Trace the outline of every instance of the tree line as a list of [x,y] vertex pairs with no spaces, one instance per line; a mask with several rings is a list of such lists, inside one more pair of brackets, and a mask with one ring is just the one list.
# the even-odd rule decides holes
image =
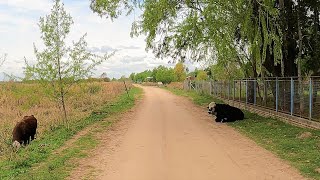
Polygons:
[[189,76],[197,80],[207,80],[208,78],[208,72],[204,70],[200,70],[196,69],[190,73],[188,69],[183,63],[180,62],[176,64],[174,68],[166,67],[162,65],[158,66],[151,70],[146,70],[142,72],[136,73],[131,73],[129,77],[132,81],[137,82],[161,82],[165,84],[168,84],[172,82],[181,82],[183,81]]

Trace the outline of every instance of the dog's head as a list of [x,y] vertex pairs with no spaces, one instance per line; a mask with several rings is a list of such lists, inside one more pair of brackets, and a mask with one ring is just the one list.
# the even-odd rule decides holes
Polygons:
[[215,102],[211,102],[208,106],[207,109],[208,107],[208,113],[210,114],[214,114],[215,110],[216,104]]

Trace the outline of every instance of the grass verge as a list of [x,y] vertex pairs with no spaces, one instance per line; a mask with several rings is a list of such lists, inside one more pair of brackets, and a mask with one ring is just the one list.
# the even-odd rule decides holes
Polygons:
[[142,95],[142,89],[138,88],[132,88],[129,92],[129,97],[127,94],[123,94],[114,101],[107,104],[98,111],[92,112],[92,114],[86,118],[80,120],[76,122],[70,123],[68,128],[62,125],[49,132],[46,132],[43,139],[33,141],[29,146],[21,149],[16,153],[12,153],[8,158],[9,159],[0,162],[0,179],[63,179],[68,176],[70,171],[75,165],[72,161],[73,159],[78,158],[85,157],[87,151],[94,148],[99,142],[94,137],[94,133],[97,133],[98,131],[89,132],[86,136],[83,136],[76,140],[71,147],[63,150],[59,154],[53,153],[74,135],[86,127],[98,122],[101,128],[105,128],[113,122],[107,121],[103,121],[107,118],[111,118],[133,107],[135,103],[135,99]]
[[[227,124],[253,140],[259,145],[272,152],[279,157],[285,160],[300,171],[303,176],[320,180],[320,130],[313,130],[294,126],[273,118],[267,118],[260,116],[257,114],[245,111],[245,121],[237,121],[233,123],[229,123]],[[212,101],[222,103],[222,101],[214,98],[211,96],[197,93],[193,91],[187,91],[176,89],[165,88],[168,90],[177,95],[184,96],[190,98],[194,103],[202,106],[206,105]]]

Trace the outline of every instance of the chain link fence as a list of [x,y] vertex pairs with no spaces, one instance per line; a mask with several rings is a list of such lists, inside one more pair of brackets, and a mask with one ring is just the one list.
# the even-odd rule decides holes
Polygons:
[[293,77],[286,78],[278,78],[240,79],[226,82],[218,81],[184,81],[184,89],[189,90],[194,90],[198,92],[212,95],[220,98],[234,101],[261,107],[284,113],[291,115],[300,117],[315,121],[320,122],[320,77],[303,78]]

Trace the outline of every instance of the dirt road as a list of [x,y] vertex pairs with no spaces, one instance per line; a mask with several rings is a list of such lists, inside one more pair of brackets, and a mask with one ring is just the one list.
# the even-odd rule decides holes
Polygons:
[[102,145],[95,150],[90,158],[85,159],[80,162],[80,167],[73,172],[70,179],[77,179],[81,178],[92,179],[123,180],[210,180],[219,180],[228,179],[232,180],[265,179],[304,179],[299,173],[285,162],[279,159],[269,152],[255,144],[255,143],[224,124],[214,123],[212,118],[206,113],[206,109],[200,108],[194,105],[185,98],[176,96],[162,89],[151,87],[143,87],[145,94],[143,99],[132,112],[126,114],[121,121],[114,126],[111,130],[105,132],[101,136]]

